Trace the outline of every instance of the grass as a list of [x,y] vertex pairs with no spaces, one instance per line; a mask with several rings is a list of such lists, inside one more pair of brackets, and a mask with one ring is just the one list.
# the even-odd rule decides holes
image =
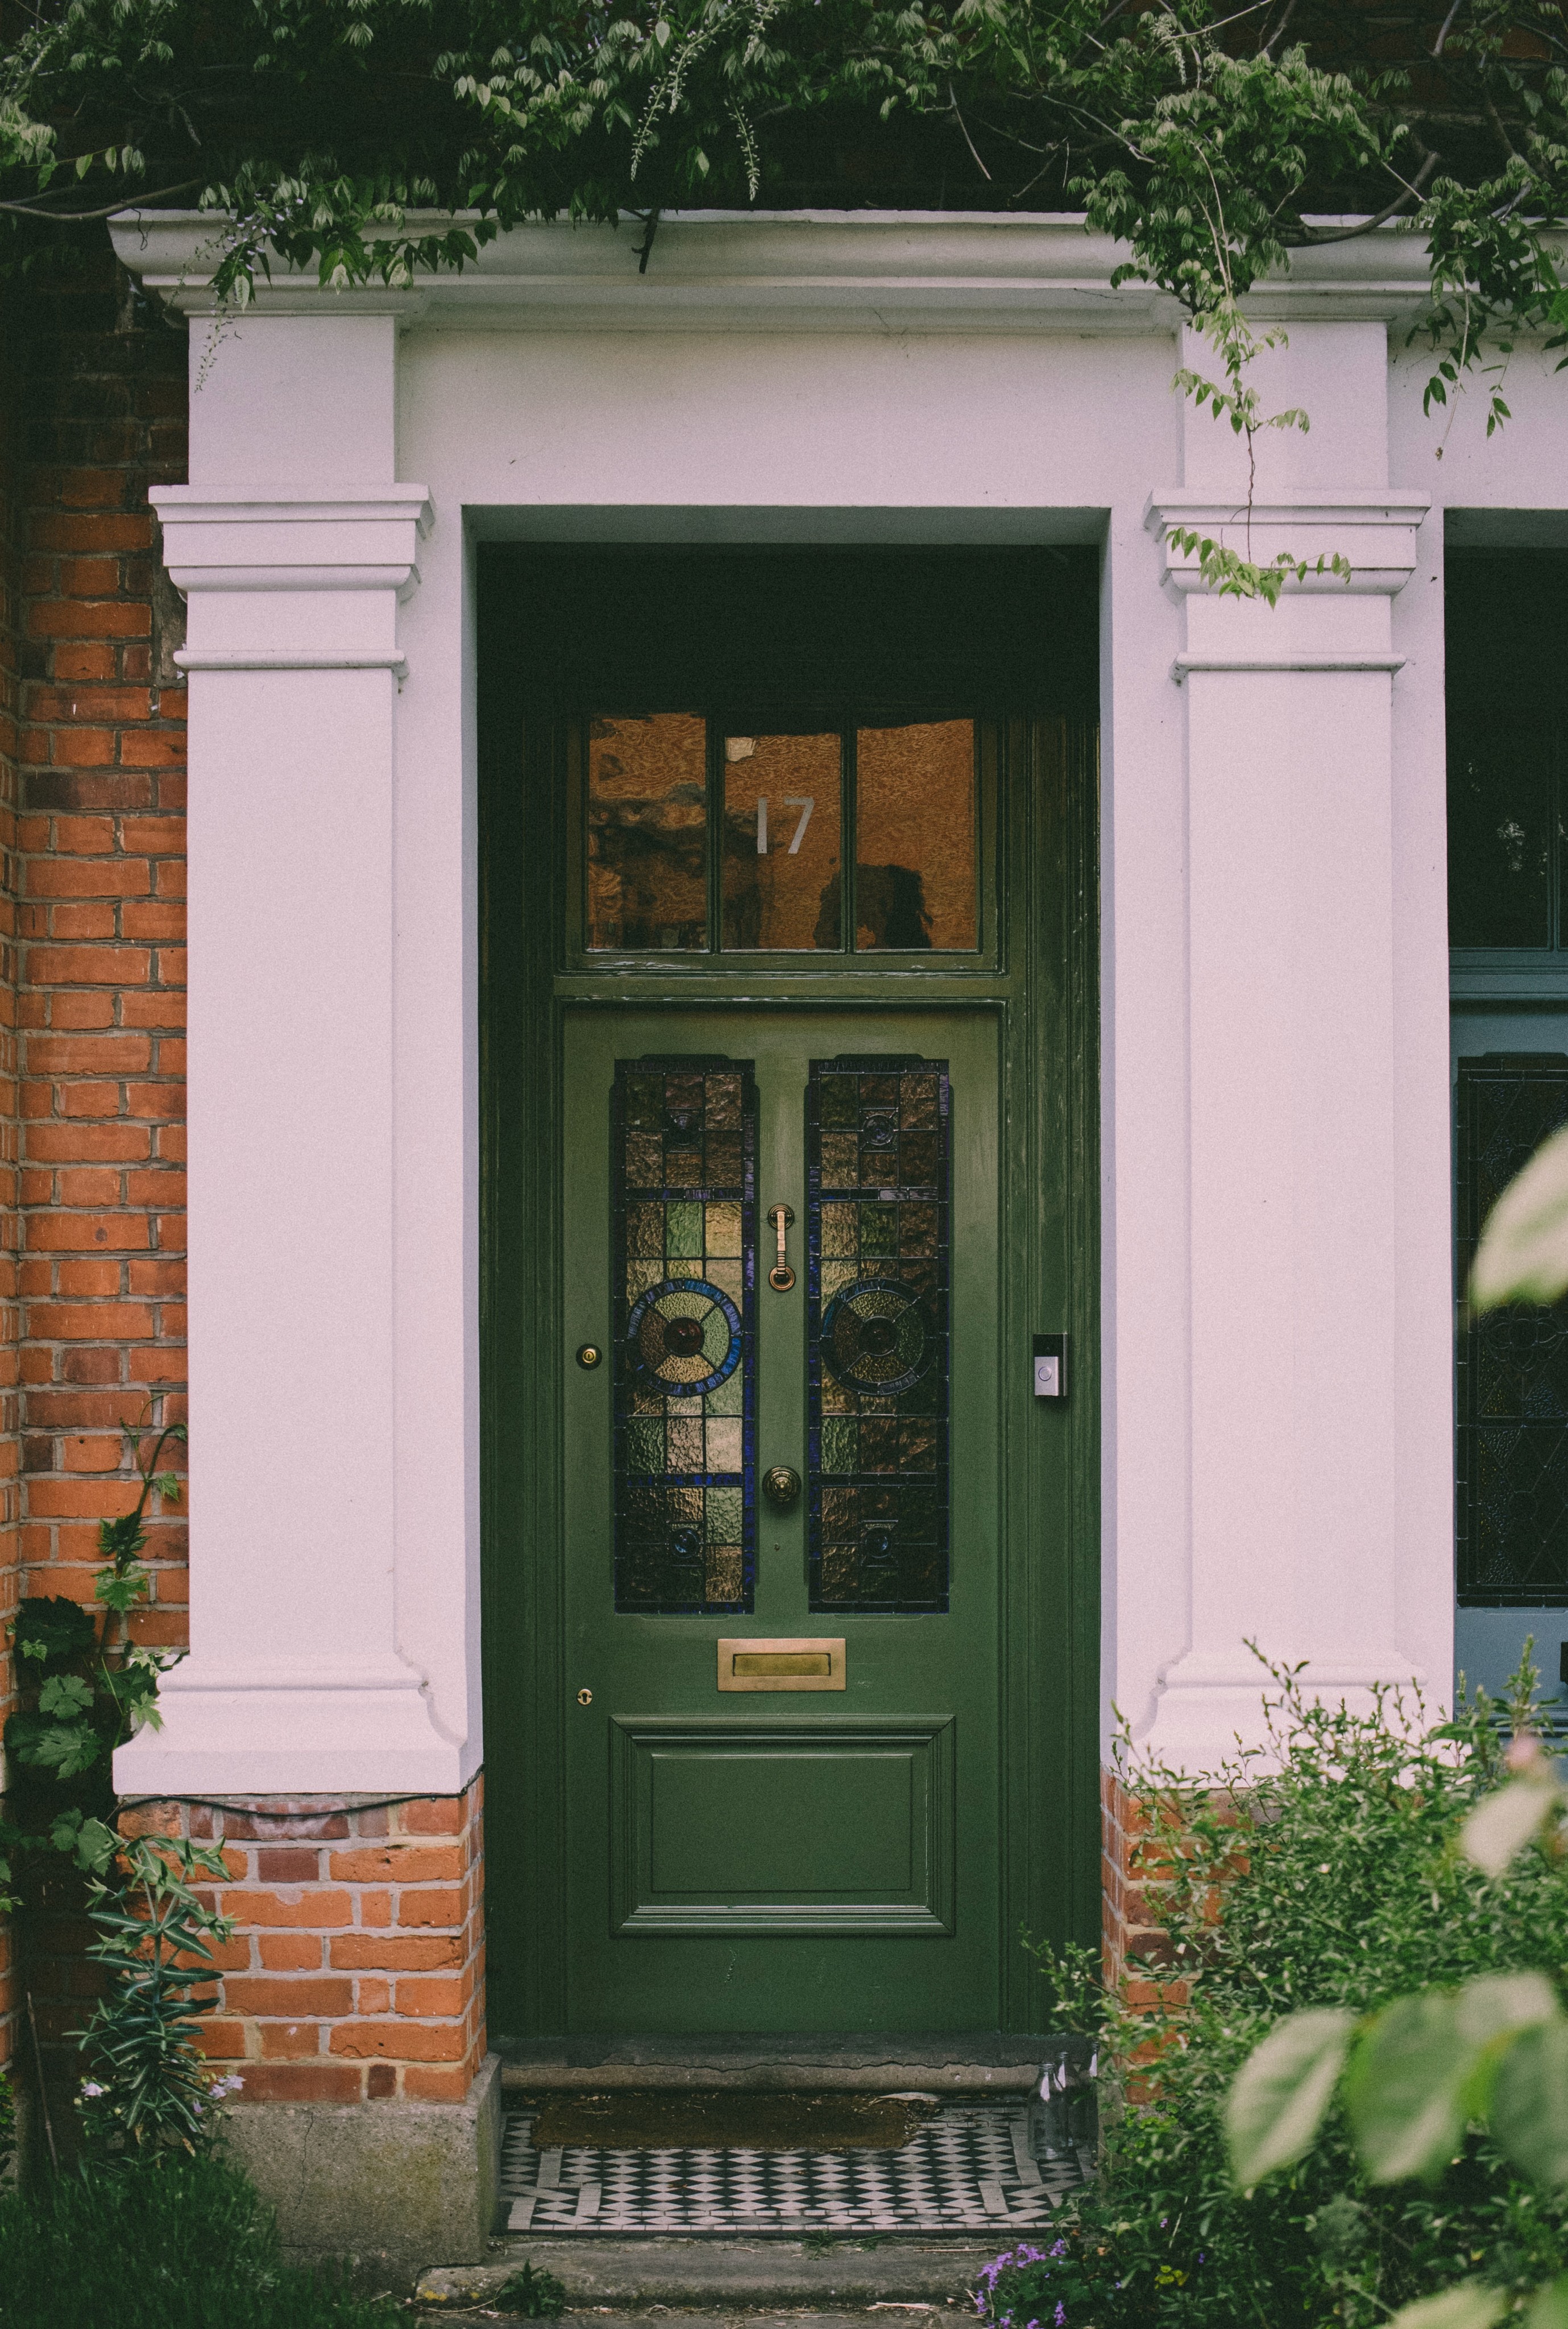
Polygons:
[[110,2173],[100,2170],[63,2176],[40,2191],[0,2193],[0,2329],[390,2329],[402,2309],[385,2298],[356,2298],[329,2276],[283,2262],[269,2211],[245,2177],[221,2158],[164,2157],[160,2163]]

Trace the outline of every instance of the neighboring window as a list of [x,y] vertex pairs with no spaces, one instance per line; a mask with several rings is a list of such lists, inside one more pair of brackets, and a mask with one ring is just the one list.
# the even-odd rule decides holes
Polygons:
[[1461,953],[1500,951],[1568,957],[1568,773],[1562,668],[1568,631],[1568,553],[1460,552],[1448,561],[1446,618],[1450,945]]
[[[1561,1607],[1568,1598],[1568,1315],[1563,1310],[1510,1306],[1466,1326],[1459,1337],[1457,1413],[1459,1600],[1463,1607]],[[1466,1284],[1481,1226],[1498,1196],[1546,1136],[1568,1120],[1568,1055],[1488,1054],[1460,1061],[1457,1103],[1456,1217],[1460,1285]]]
[[868,708],[845,720],[831,714],[709,717],[695,712],[597,712],[586,722],[586,948],[591,952],[919,954],[974,952],[980,944],[977,721],[950,711]]

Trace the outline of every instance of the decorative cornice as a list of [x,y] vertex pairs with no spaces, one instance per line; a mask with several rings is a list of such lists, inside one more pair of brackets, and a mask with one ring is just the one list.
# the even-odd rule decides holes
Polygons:
[[418,485],[300,486],[168,486],[154,488],[148,495],[163,523],[164,564],[181,591],[393,590],[399,599],[408,596],[418,581],[417,543],[433,521],[427,491]]
[[1144,523],[1163,542],[1166,587],[1179,595],[1207,591],[1197,554],[1178,550],[1169,539],[1173,528],[1216,540],[1260,563],[1271,563],[1282,552],[1315,565],[1319,557],[1346,559],[1351,569],[1349,580],[1336,572],[1310,573],[1300,583],[1287,582],[1291,591],[1395,595],[1415,570],[1417,533],[1432,504],[1428,495],[1394,488],[1304,491],[1299,498],[1259,500],[1252,507],[1201,490],[1170,489],[1150,495]]
[[148,496],[162,521],[164,561],[174,583],[191,601],[191,636],[174,661],[186,673],[386,671],[401,682],[408,665],[397,642],[396,608],[418,584],[417,547],[433,520],[429,496],[419,485],[178,486],[153,488]]
[[[254,293],[258,313],[320,313],[391,314],[404,322],[468,328],[933,331],[1174,332],[1182,318],[1176,302],[1144,283],[1110,283],[1128,248],[1086,230],[1082,215],[875,212],[733,212],[690,211],[662,217],[646,274],[639,272],[634,224],[531,223],[500,234],[461,270],[421,277],[404,292],[376,284],[326,294],[314,270],[290,271],[277,263]],[[1410,321],[1425,303],[1430,281],[1424,244],[1406,231],[1391,228],[1293,254],[1291,269],[1251,296],[1248,311],[1265,317]],[[192,316],[214,313],[211,287],[229,221],[214,213],[124,212],[110,223],[117,254],[146,288]],[[434,214],[409,214],[414,228],[451,224]]]

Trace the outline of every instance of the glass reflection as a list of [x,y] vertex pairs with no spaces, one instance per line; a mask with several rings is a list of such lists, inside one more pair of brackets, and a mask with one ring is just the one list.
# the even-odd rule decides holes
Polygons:
[[707,946],[706,721],[695,713],[662,713],[642,716],[596,716],[587,723],[587,945],[590,949],[701,949]]
[[1492,721],[1450,727],[1448,780],[1450,944],[1454,947],[1548,947],[1552,944],[1549,888],[1550,741],[1541,723]]
[[723,945],[731,949],[838,949],[842,946],[840,897],[841,756],[840,734],[834,732],[727,734],[724,740]]
[[965,950],[977,945],[975,722],[967,718],[889,716],[857,729],[856,950]]

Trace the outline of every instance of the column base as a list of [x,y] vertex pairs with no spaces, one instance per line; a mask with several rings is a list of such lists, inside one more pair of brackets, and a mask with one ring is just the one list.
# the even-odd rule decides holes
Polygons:
[[121,1796],[149,1797],[277,1795],[456,1795],[474,1775],[461,1742],[442,1734],[416,1674],[397,1665],[332,1672],[224,1670],[192,1661],[169,1673],[159,1693],[160,1730],[145,1729],[115,1756],[115,1787]]

